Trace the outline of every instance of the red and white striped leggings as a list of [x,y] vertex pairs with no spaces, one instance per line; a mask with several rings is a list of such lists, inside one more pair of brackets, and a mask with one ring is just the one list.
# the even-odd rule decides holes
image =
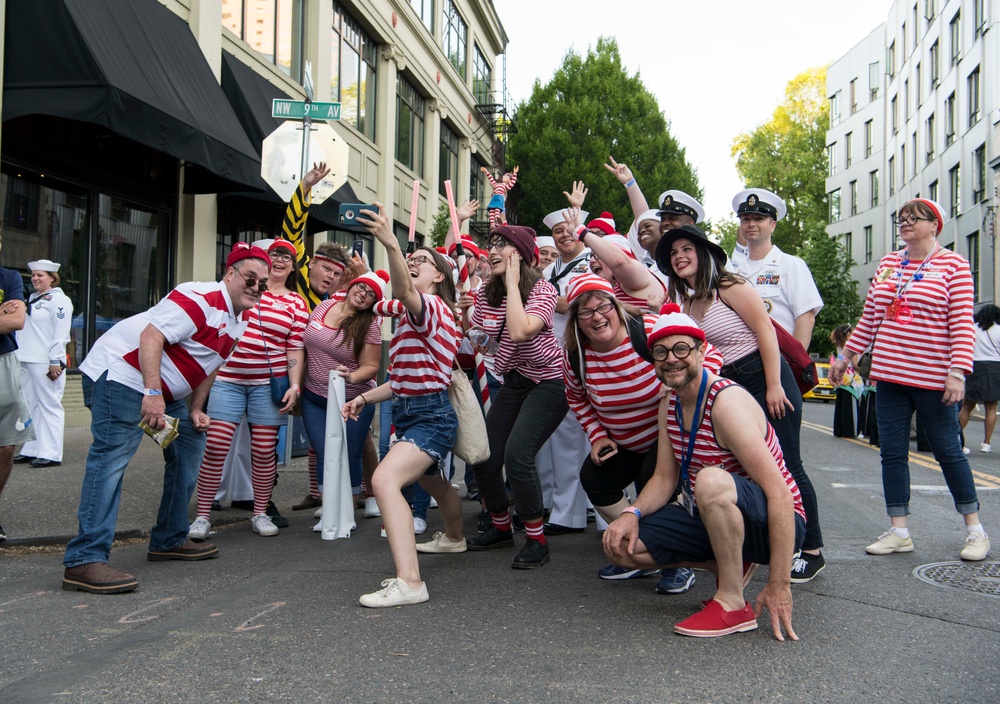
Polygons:
[[[210,516],[211,507],[220,486],[224,462],[230,448],[238,424],[230,422],[213,419],[207,432],[207,443],[197,482],[197,516],[206,518]],[[279,427],[250,424],[252,468],[251,478],[254,495],[254,515],[263,515],[271,498],[276,472],[276,450]]]

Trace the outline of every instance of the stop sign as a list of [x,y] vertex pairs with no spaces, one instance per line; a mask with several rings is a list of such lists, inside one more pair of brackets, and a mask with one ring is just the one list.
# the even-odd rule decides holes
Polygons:
[[[289,201],[302,177],[301,168],[303,123],[298,121],[285,121],[263,141],[261,176],[284,201]],[[311,126],[307,168],[311,168],[313,163],[324,162],[332,169],[327,176],[312,188],[311,202],[315,204],[321,203],[347,181],[349,150],[345,140],[327,123],[313,123]]]

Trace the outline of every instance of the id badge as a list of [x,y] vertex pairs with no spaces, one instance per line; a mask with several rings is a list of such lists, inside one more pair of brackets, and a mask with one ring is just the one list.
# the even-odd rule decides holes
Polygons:
[[692,497],[688,489],[683,489],[680,494],[679,498],[679,502],[686,510],[693,518],[695,505]]

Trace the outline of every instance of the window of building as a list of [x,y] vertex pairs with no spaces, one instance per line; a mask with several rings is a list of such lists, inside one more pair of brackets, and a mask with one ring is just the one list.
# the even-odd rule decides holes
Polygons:
[[973,10],[973,19],[975,30],[975,36],[978,38],[984,31],[986,23],[985,0],[972,0]]
[[928,195],[929,199],[938,202],[939,190],[939,182],[935,179],[929,186]]
[[829,223],[835,223],[841,220],[841,198],[840,189],[832,191],[829,195]]
[[925,0],[924,5],[924,17],[928,25],[932,23],[936,16],[936,0]]
[[930,163],[934,159],[936,146],[935,139],[935,117],[933,113],[926,120],[925,140],[926,150],[926,163]]
[[462,78],[466,79],[466,59],[468,36],[468,25],[459,13],[452,0],[442,0],[443,14],[442,47],[448,59]]
[[487,104],[496,102],[492,98],[491,67],[478,45],[474,44],[474,62],[473,93],[478,104]]
[[900,147],[900,181],[905,182],[907,174],[906,169],[906,145],[902,144]]
[[831,177],[837,173],[837,143],[829,144],[827,148],[828,164],[828,173]]
[[853,133],[851,131],[845,135],[845,151],[846,167],[851,167],[853,160]]
[[935,40],[930,48],[929,55],[930,86],[934,88],[938,86],[940,81],[940,50],[939,41]]
[[918,169],[918,144],[917,133],[915,130],[911,136],[911,150],[912,172],[912,176],[916,177]]
[[869,173],[870,208],[878,207],[879,202],[879,178],[878,171],[876,170]]
[[848,232],[843,235],[844,249],[846,254],[849,259],[853,262],[853,238],[851,232]]
[[946,147],[950,146],[955,142],[956,136],[957,115],[956,110],[956,97],[953,91],[947,99],[945,105],[945,125]]
[[410,3],[414,10],[420,18],[425,27],[433,34],[434,0],[410,0]]
[[976,231],[966,236],[967,256],[974,284],[974,302],[980,301],[980,276],[979,233],[980,232]]
[[878,96],[880,86],[881,78],[879,62],[874,62],[869,64],[869,83],[870,101],[874,101]]
[[396,96],[396,124],[395,157],[397,161],[409,168],[419,177],[423,175],[425,127],[425,100],[405,77],[398,74]]
[[897,97],[893,95],[890,105],[890,113],[892,132],[894,134],[898,133],[898,118],[899,118]]
[[831,127],[839,123],[841,119],[841,91],[838,91],[829,98],[830,110],[830,123]]
[[949,24],[950,45],[951,57],[951,65],[953,66],[957,64],[959,60],[961,51],[960,10],[953,17]]
[[886,57],[887,67],[887,72],[890,78],[894,78],[896,71],[896,45],[894,40],[887,49]]
[[979,203],[985,200],[986,188],[987,184],[986,179],[987,168],[985,150],[985,144],[983,144],[973,153],[973,203]]
[[871,157],[873,153],[873,120],[869,120],[864,123],[864,140],[865,158]]
[[855,216],[858,212],[858,185],[856,180],[852,180],[849,185],[850,209],[850,214]]
[[910,114],[911,107],[909,84],[909,79],[904,80],[903,93],[903,112],[906,118],[908,118]]
[[341,102],[341,122],[349,125],[371,140],[375,139],[377,44],[362,30],[340,2],[334,1],[331,46],[331,81],[330,100]]
[[439,161],[439,192],[441,196],[446,197],[444,181],[449,180],[454,181],[458,175],[459,137],[448,125],[442,122]]
[[980,68],[977,66],[969,75],[967,80],[968,90],[969,125],[970,127],[978,122],[981,116],[980,73]]
[[907,55],[907,23],[903,22],[901,29],[900,35],[901,45],[901,54],[902,62],[905,62]]
[[292,79],[299,83],[303,82],[302,65],[303,37],[303,2],[299,0],[222,0],[222,19],[223,27],[235,33],[254,50]]
[[953,168],[949,170],[949,175],[950,217],[954,218],[958,216],[961,210],[960,175],[960,165],[956,164]]
[[871,262],[873,257],[873,226],[865,226],[863,231],[864,233],[864,244],[865,248],[864,263],[866,264]]
[[893,156],[889,158],[887,168],[888,172],[889,184],[888,184],[890,196],[895,194],[896,182],[895,157]]
[[857,78],[855,78],[850,81],[849,87],[850,113],[853,114],[857,112],[858,105],[857,100]]
[[[469,200],[476,200],[480,202],[480,211],[485,213],[485,207],[488,202],[485,193],[485,176],[480,169],[484,166],[488,166],[474,158],[470,158],[470,182]],[[477,215],[472,219],[481,219]]]
[[914,109],[918,109],[922,101],[922,68],[920,63],[918,63],[915,68],[915,102]]

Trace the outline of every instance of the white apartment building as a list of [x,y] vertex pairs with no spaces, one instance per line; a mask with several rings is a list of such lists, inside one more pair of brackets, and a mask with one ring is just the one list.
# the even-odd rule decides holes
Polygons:
[[997,30],[990,31],[1000,16],[998,0],[900,0],[892,5],[885,23],[828,68],[828,93],[831,103],[831,125],[826,137],[830,161],[827,188],[830,205],[828,233],[842,241],[856,263],[853,274],[860,283],[859,294],[863,296],[880,258],[897,246],[892,217],[902,204],[917,196],[939,201],[947,213],[940,243],[968,257],[976,284],[977,302],[996,301],[996,262],[992,213],[996,205],[993,165],[998,161],[997,125],[1000,121],[1000,93],[997,86],[1000,46]]

